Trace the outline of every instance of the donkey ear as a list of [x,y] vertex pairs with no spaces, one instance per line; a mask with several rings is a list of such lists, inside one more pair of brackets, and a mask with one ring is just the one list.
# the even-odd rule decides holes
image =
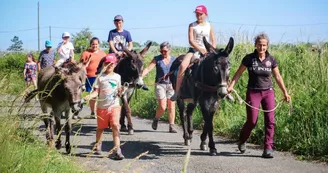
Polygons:
[[133,57],[133,56],[129,50],[121,43],[119,43],[119,46],[123,48],[122,49],[128,56],[129,57]]
[[209,43],[208,42],[206,39],[205,35],[203,38],[203,40],[204,44],[207,51],[208,52],[213,53],[217,53],[215,48]]
[[141,56],[143,57],[149,49],[150,45],[151,47],[152,42],[149,42],[146,46],[140,53]]
[[234,45],[234,39],[231,37],[230,36],[229,42],[226,47],[224,51],[229,54],[232,52]]

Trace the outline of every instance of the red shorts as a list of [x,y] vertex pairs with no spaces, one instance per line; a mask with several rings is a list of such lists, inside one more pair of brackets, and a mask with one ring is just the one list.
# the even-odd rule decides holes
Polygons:
[[115,106],[108,109],[103,109],[97,108],[97,127],[101,129],[103,129],[107,128],[115,123],[115,124],[119,125],[120,114],[121,110],[121,106]]

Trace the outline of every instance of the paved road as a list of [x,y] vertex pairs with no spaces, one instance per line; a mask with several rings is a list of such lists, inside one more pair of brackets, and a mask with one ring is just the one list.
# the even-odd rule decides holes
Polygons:
[[[182,131],[180,127],[177,134],[168,133],[168,123],[160,122],[157,132],[151,129],[151,121],[134,117],[133,119],[135,131],[135,135],[129,135],[125,132],[121,133],[122,149],[126,159],[121,161],[116,161],[107,157],[107,152],[113,147],[111,131],[106,129],[102,148],[103,152],[101,156],[90,154],[90,152],[95,140],[96,120],[92,119],[84,118],[77,123],[73,133],[72,142],[74,144],[73,155],[69,157],[86,170],[92,172],[140,172],[144,173],[161,172],[181,172],[186,155],[189,147],[183,145]],[[200,133],[196,131],[191,146],[191,154],[186,172],[195,173],[233,172],[250,173],[278,173],[305,173],[328,172],[328,165],[297,161],[290,153],[275,152],[275,159],[265,159],[261,158],[262,150],[257,146],[251,144],[245,154],[239,154],[236,143],[231,140],[220,137],[215,137],[216,146],[219,152],[218,156],[209,156],[208,151],[203,151],[199,150],[200,139],[199,138]],[[44,131],[44,125],[39,122],[38,129],[41,139],[45,140]],[[88,108],[84,108],[81,114],[81,118],[89,114]],[[138,159],[135,158],[144,152],[144,155]],[[65,153],[65,149],[63,148],[58,152]],[[62,139],[64,142],[64,135]]]

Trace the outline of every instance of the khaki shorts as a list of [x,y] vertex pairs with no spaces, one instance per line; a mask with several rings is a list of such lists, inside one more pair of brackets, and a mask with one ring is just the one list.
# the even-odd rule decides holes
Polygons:
[[161,84],[159,83],[155,85],[155,95],[156,99],[167,99],[171,98],[174,94],[174,90],[172,86],[172,84]]

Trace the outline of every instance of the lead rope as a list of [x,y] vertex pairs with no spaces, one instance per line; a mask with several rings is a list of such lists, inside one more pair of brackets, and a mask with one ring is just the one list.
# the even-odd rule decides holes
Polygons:
[[[237,92],[237,91],[233,89],[232,91],[235,93],[240,103],[245,103],[245,104],[253,109],[258,110],[264,112],[270,112],[274,111],[279,107],[282,102],[284,102],[284,99],[281,99],[277,104],[275,108],[268,110],[264,110],[253,106],[248,103],[243,99],[241,97]],[[292,100],[290,100],[289,105],[289,115],[293,114],[292,113]]]

